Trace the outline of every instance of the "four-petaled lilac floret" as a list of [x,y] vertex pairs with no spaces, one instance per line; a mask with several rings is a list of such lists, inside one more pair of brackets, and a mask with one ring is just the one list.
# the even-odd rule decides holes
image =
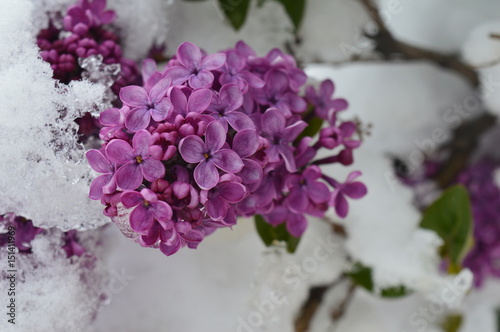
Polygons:
[[199,163],[194,170],[194,179],[201,189],[208,190],[216,186],[219,180],[219,169],[228,173],[238,173],[243,167],[243,163],[237,153],[230,149],[221,149],[226,141],[226,133],[222,125],[218,122],[214,121],[208,125],[205,135],[205,142],[199,136],[191,135],[182,139],[179,144],[179,151],[183,159],[189,163]]
[[151,134],[145,130],[141,130],[134,135],[132,142],[132,146],[125,141],[117,139],[113,140],[107,145],[105,150],[108,158],[118,168],[115,174],[117,184],[120,188],[131,190],[136,189],[142,183],[144,179],[151,182],[157,179],[165,177],[165,167],[159,159],[163,152],[160,146],[151,145]]

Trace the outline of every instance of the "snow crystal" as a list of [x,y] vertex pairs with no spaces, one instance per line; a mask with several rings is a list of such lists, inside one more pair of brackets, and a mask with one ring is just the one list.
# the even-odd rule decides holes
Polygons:
[[73,120],[87,112],[103,108],[102,102],[104,91],[104,86],[85,82],[73,82],[67,86],[59,84],[51,78],[52,74],[49,64],[40,59],[35,41],[35,31],[31,30],[31,13],[34,8],[28,0],[3,0],[0,15],[0,95],[2,102],[0,132],[2,162],[0,166],[2,192],[0,198],[0,212],[11,212],[33,220],[34,225],[48,228],[55,226],[65,230],[73,228],[91,228],[102,224],[104,220],[99,202],[88,200],[88,188],[93,175],[84,158],[84,148],[77,141],[76,131],[78,127]]
[[[99,242],[100,231],[89,231],[78,234],[83,238],[82,245],[87,248],[92,248],[92,253],[86,253],[79,257],[75,256],[68,259],[65,252],[61,247],[63,243],[61,230],[52,229],[43,234],[39,234],[31,243],[33,252],[29,254],[16,254],[16,265],[17,275],[15,295],[16,313],[15,325],[8,323],[6,319],[0,319],[0,330],[5,332],[14,331],[81,331],[94,320],[101,303],[107,295],[108,272],[100,260],[94,255]],[[0,277],[0,291],[6,295],[10,283],[3,271]],[[3,262],[7,262],[7,250],[0,250],[0,258]]]

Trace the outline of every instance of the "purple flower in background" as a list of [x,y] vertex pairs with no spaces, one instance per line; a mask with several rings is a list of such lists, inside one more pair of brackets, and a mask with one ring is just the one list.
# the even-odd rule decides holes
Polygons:
[[241,56],[234,50],[226,52],[226,62],[224,66],[219,69],[222,73],[219,78],[219,82],[221,85],[230,84],[236,84],[240,90],[245,94],[248,90],[248,86],[255,88],[261,88],[265,85],[264,81],[254,74],[245,69],[246,65],[246,59]]
[[289,194],[286,199],[287,206],[292,211],[298,213],[305,213],[309,209],[310,201],[317,204],[326,202],[330,193],[329,189],[324,183],[317,181],[322,175],[320,168],[314,165],[305,169],[302,174],[292,174],[288,179],[288,184],[290,187]]
[[354,140],[350,137],[355,133],[357,127],[355,123],[351,122],[343,122],[339,127],[331,126],[321,129],[320,134],[319,144],[329,149],[332,149],[340,145],[344,145],[348,149],[354,149],[360,146],[361,142],[358,140]]
[[290,234],[296,237],[300,237],[303,233],[307,227],[307,220],[303,214],[299,213],[295,213],[289,210],[288,207],[282,206],[277,206],[269,213],[262,215],[271,225],[276,226],[285,222],[287,230]]
[[309,102],[315,106],[315,112],[317,116],[327,121],[330,111],[336,111],[334,112],[345,110],[348,106],[347,100],[340,98],[332,99],[335,88],[334,83],[330,80],[325,80],[320,84],[319,94],[317,94],[315,89],[311,86],[307,87],[306,92],[306,97]]
[[131,109],[127,114],[125,120],[125,125],[130,131],[135,132],[146,128],[150,122],[151,118],[158,122],[164,120],[168,115],[172,108],[172,105],[170,99],[164,98],[167,91],[171,84],[170,78],[164,78],[154,85],[149,93],[144,88],[137,86],[129,86],[125,87],[120,90],[120,97],[124,104],[130,107]]
[[275,109],[270,109],[261,117],[261,131],[264,137],[268,139],[270,145],[266,151],[269,157],[269,161],[274,163],[280,161],[280,155],[285,162],[286,167],[289,172],[296,172],[296,167],[293,155],[293,147],[290,145],[300,133],[304,130],[307,125],[304,121],[298,121],[291,125],[286,127],[286,120],[279,110]]
[[348,204],[347,200],[345,196],[354,199],[358,199],[366,195],[367,191],[366,186],[362,183],[354,180],[362,174],[358,171],[354,171],[349,174],[347,178],[345,183],[341,184],[330,178],[322,177],[326,180],[333,185],[335,189],[332,193],[329,199],[329,205],[334,207],[338,216],[342,218],[346,217],[348,210]]
[[155,219],[165,228],[169,225],[168,222],[172,217],[173,214],[170,205],[165,202],[158,199],[157,194],[146,188],[140,191],[140,193],[135,191],[126,191],[121,197],[122,204],[127,208],[135,207],[130,216],[130,227],[136,232],[140,234],[145,234],[153,226]]
[[111,10],[105,10],[106,4],[106,0],[95,0],[91,1],[87,0],[80,0],[78,4],[69,8],[63,22],[66,30],[74,32],[80,35],[86,34],[90,28],[110,23],[115,20],[115,12]]
[[111,194],[116,190],[117,186],[115,178],[115,169],[114,165],[110,162],[102,152],[98,150],[91,150],[86,153],[86,156],[90,166],[97,172],[103,174],[92,181],[90,188],[89,198],[96,200],[100,200],[103,194]]
[[205,205],[208,215],[215,221],[222,221],[225,225],[230,226],[236,224],[236,218],[229,220],[224,220],[231,204],[240,202],[246,196],[246,189],[244,185],[235,181],[235,175],[227,174],[222,176],[219,183],[213,188],[209,190],[202,190],[200,196],[200,202]]
[[223,125],[226,131],[228,130],[228,121],[232,128],[238,131],[245,129],[251,129],[255,130],[255,126],[251,118],[246,114],[237,110],[243,105],[243,95],[237,85],[231,84],[226,84],[220,89],[219,93],[215,95],[207,110],[213,117]]
[[190,86],[194,89],[199,88],[206,88],[211,86],[214,80],[214,76],[210,70],[215,70],[223,66],[226,60],[226,55],[222,53],[216,53],[204,57],[201,50],[195,45],[189,42],[185,42],[179,46],[176,54],[179,65],[171,67],[166,70],[165,74],[172,78],[173,85],[178,85],[188,81]]
[[75,256],[73,255],[79,256],[83,255],[86,251],[86,249],[78,242],[77,235],[77,231],[75,230],[71,230],[65,233],[64,234],[64,240],[65,244],[61,247],[66,253],[67,257],[68,257]]
[[190,163],[198,163],[194,171],[194,179],[201,189],[209,190],[216,186],[219,180],[219,173],[217,168],[229,173],[235,173],[240,171],[243,167],[243,163],[237,153],[229,149],[221,149],[226,140],[226,133],[222,125],[218,122],[214,121],[208,125],[205,135],[205,143],[199,136],[191,135],[182,139],[179,144],[179,151],[183,159]]
[[[0,233],[0,247],[10,245],[8,244],[14,243],[19,250],[19,252],[26,253],[31,252],[31,242],[36,236],[38,234],[44,231],[42,228],[35,227],[31,221],[23,217],[17,216],[12,213],[8,213],[0,216],[0,226],[5,229],[5,233]],[[9,227],[15,228],[15,235],[9,234]],[[13,237],[13,241],[9,239],[9,237]]]
[[267,105],[271,108],[276,108],[283,112],[283,113],[287,118],[292,115],[291,111],[300,113],[306,110],[307,105],[303,98],[288,90],[289,88],[289,78],[285,73],[279,70],[272,70],[267,72],[264,78],[266,85],[260,89],[253,89],[254,98],[262,105]]
[[123,189],[128,189],[132,190],[137,188],[142,182],[144,178],[151,182],[157,179],[162,178],[165,174],[165,165],[159,160],[163,154],[161,147],[157,146],[151,146],[151,134],[144,130],[136,133],[133,138],[132,145],[122,140],[117,139],[113,140],[107,145],[105,150],[108,158],[112,163],[116,164],[118,168],[115,174],[117,185]]

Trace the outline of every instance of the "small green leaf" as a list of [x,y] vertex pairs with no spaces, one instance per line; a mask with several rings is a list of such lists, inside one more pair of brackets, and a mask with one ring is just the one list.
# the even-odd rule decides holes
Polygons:
[[497,309],[496,312],[496,320],[497,332],[500,332],[500,309]]
[[459,331],[460,327],[462,324],[463,319],[461,315],[456,314],[454,315],[448,315],[441,324],[441,328],[446,332],[455,332]]
[[235,30],[239,30],[243,25],[247,16],[248,11],[250,3],[250,0],[218,0],[221,8],[224,14],[231,24]]
[[277,241],[281,241],[286,243],[287,251],[290,253],[294,253],[296,250],[300,241],[300,238],[294,237],[287,231],[285,223],[279,225],[275,227],[266,222],[264,218],[260,215],[256,215],[254,219],[255,219],[255,224],[259,235],[266,246],[274,245]]
[[[353,280],[353,282],[369,291],[373,293],[374,291],[374,285],[372,277],[372,269],[363,265],[360,263],[356,263],[352,271],[346,274]],[[409,294],[410,292],[403,284],[398,286],[381,289],[379,294],[381,297],[392,298],[401,297]]]
[[[323,124],[324,120],[318,117],[314,116],[311,119],[307,120],[308,125],[301,133],[296,139],[296,142],[299,142],[302,138],[307,136],[312,137],[314,137],[320,130]],[[309,114],[308,114],[303,118],[307,119]],[[309,111],[313,113],[313,110]]]
[[265,221],[263,217],[259,215],[255,215],[254,219],[257,231],[260,237],[266,246],[271,246],[275,240],[275,236],[273,227]]
[[431,205],[424,212],[420,227],[434,231],[444,240],[444,244],[439,253],[450,262],[449,273],[454,274],[458,273],[461,269],[461,264],[464,257],[471,248],[473,243],[472,230],[473,223],[469,196],[467,191],[462,185],[456,185],[449,188]]
[[285,10],[287,13],[292,23],[293,23],[295,32],[297,32],[299,28],[304,15],[305,10],[305,6],[306,0],[275,0],[277,1],[283,5]]

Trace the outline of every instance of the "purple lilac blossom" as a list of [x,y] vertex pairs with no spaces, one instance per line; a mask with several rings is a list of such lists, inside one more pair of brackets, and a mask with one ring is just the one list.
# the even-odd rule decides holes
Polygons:
[[[285,223],[289,233],[299,238],[307,228],[307,215],[322,217],[330,206],[342,217],[348,214],[344,196],[358,198],[366,194],[366,187],[353,179],[360,174],[354,172],[344,185],[322,173],[319,165],[328,163],[351,164],[353,152],[359,145],[355,122],[339,122],[334,112],[343,108],[336,103],[331,105],[330,83],[322,83],[321,104],[316,100],[309,105],[299,93],[308,78],[291,57],[276,49],[272,50],[264,57],[258,57],[248,45],[240,41],[234,49],[208,55],[191,43],[182,44],[163,70],[159,71],[153,60],[143,60],[143,86],[124,87],[120,93],[124,107],[105,110],[100,116],[102,147],[87,154],[91,167],[102,174],[92,186],[90,197],[101,201],[105,207],[104,214],[110,217],[122,228],[122,218],[116,218],[122,206],[130,209],[128,229],[132,229],[141,246],[157,248],[169,257],[183,247],[196,248],[203,239],[217,229],[235,226],[238,217],[260,215],[273,226]],[[333,107],[320,135],[302,137],[309,116],[324,117],[325,107]],[[335,155],[314,161],[319,149],[331,150]]]

